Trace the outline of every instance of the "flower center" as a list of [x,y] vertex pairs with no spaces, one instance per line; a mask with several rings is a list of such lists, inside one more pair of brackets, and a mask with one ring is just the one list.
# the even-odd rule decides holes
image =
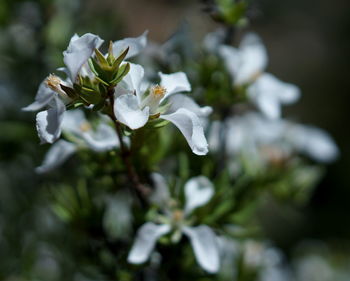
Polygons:
[[182,211],[180,210],[175,210],[173,213],[173,219],[175,222],[179,222],[183,219],[184,215]]
[[163,98],[166,92],[166,88],[160,85],[156,85],[151,88],[151,93],[150,91],[151,95],[152,95],[159,99]]
[[82,132],[86,132],[90,130],[91,130],[91,126],[88,122],[84,122],[79,126],[81,127],[79,127]]
[[51,89],[56,92],[60,92],[61,91],[60,82],[61,84],[61,79],[57,76],[50,74],[47,78],[45,82],[47,86]]

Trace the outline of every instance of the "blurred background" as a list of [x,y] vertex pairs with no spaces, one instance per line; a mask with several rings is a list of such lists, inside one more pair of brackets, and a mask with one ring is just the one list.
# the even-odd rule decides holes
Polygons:
[[[82,34],[88,32],[96,33],[107,41],[128,37],[138,36],[148,29],[150,40],[163,44],[184,22],[193,36],[199,43],[207,32],[215,30],[219,26],[203,11],[205,6],[201,1],[189,0],[41,0],[32,1],[1,0],[0,5],[0,200],[0,281],[18,272],[24,272],[34,265],[28,262],[34,240],[42,242],[40,232],[44,225],[53,221],[45,220],[47,211],[42,205],[47,178],[35,174],[34,168],[39,165],[48,146],[40,146],[35,129],[35,114],[21,112],[21,108],[32,102],[39,84],[47,75],[62,65],[62,53],[74,33]],[[326,130],[333,136],[341,151],[340,159],[330,166],[307,206],[275,214],[272,221],[267,222],[266,232],[271,239],[289,255],[304,246],[305,241],[317,241],[312,248],[345,261],[346,268],[350,263],[350,225],[348,219],[350,211],[350,179],[349,175],[350,149],[349,114],[350,96],[348,92],[350,53],[350,2],[346,0],[284,0],[252,0],[249,11],[250,25],[242,31],[253,30],[261,36],[267,48],[270,59],[268,71],[287,81],[298,85],[302,91],[302,99],[295,105],[285,108],[284,115],[297,121],[317,126]],[[69,176],[69,170],[49,176],[51,181],[59,181],[61,176]],[[240,42],[238,33],[235,43]]]

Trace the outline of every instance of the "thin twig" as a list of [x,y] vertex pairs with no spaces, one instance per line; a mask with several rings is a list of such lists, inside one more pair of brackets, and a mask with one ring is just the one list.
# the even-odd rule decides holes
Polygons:
[[114,89],[110,89],[108,92],[108,95],[111,108],[109,116],[112,120],[114,124],[115,128],[120,144],[121,157],[126,167],[128,174],[128,176],[133,186],[136,190],[139,197],[142,203],[145,203],[145,198],[150,194],[150,189],[143,184],[142,184],[138,175],[131,162],[131,152],[124,143],[122,135],[123,135],[120,123],[118,121],[114,113]]

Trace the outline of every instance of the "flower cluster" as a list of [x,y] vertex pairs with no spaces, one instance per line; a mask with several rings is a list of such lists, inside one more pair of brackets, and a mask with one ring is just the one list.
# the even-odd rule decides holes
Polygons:
[[[323,164],[334,161],[339,155],[337,146],[327,133],[313,126],[303,125],[282,118],[282,106],[294,103],[301,97],[298,86],[283,82],[265,71],[268,59],[266,50],[257,34],[245,35],[238,48],[223,43],[221,30],[207,36],[202,47],[205,58],[197,57],[203,61],[187,72],[196,74],[188,77],[180,68],[167,75],[174,66],[173,59],[187,61],[178,54],[165,55],[176,50],[171,41],[162,46],[147,43],[147,31],[139,37],[110,42],[107,53],[101,52],[103,40],[94,34],[74,35],[63,55],[65,67],[57,69],[66,74],[66,79],[50,74],[40,85],[34,102],[22,110],[29,111],[40,111],[36,116],[36,126],[41,143],[52,143],[42,164],[36,169],[38,173],[47,173],[61,165],[74,153],[88,152],[106,154],[117,168],[116,176],[111,174],[107,176],[108,193],[114,187],[116,192],[110,197],[104,193],[89,203],[104,213],[102,225],[109,238],[126,251],[118,259],[147,268],[159,267],[164,247],[178,247],[181,254],[191,245],[194,259],[205,272],[223,274],[235,262],[232,257],[242,258],[243,264],[256,270],[262,266],[274,271],[277,263],[261,261],[268,252],[277,255],[278,250],[260,250],[261,242],[251,241],[253,215],[250,211],[256,207],[264,208],[261,198],[268,194],[301,198],[318,180],[320,173],[314,162]],[[194,155],[208,155],[200,160],[179,150],[174,136],[169,129],[168,122],[180,130]],[[207,64],[211,67],[208,79],[201,85],[201,76],[195,71],[206,73]],[[189,95],[190,91],[203,104],[215,100],[213,106],[201,106]],[[216,90],[215,73],[219,77],[221,89]],[[225,75],[229,78],[228,86],[223,83]],[[159,64],[167,67],[156,69],[157,59]],[[185,267],[193,261],[187,261],[180,265]],[[242,243],[236,241],[244,236]],[[154,54],[163,54],[155,59]]]

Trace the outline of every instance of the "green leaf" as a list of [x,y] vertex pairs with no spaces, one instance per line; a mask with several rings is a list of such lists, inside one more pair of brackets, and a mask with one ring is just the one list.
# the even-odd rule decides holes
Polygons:
[[129,71],[130,69],[130,65],[131,64],[127,63],[123,65],[119,68],[117,75],[117,77],[113,79],[113,80],[109,83],[113,85],[119,83]]
[[125,58],[129,50],[129,47],[127,47],[118,57],[114,62],[112,66],[113,69],[115,69],[119,68],[120,65]]

